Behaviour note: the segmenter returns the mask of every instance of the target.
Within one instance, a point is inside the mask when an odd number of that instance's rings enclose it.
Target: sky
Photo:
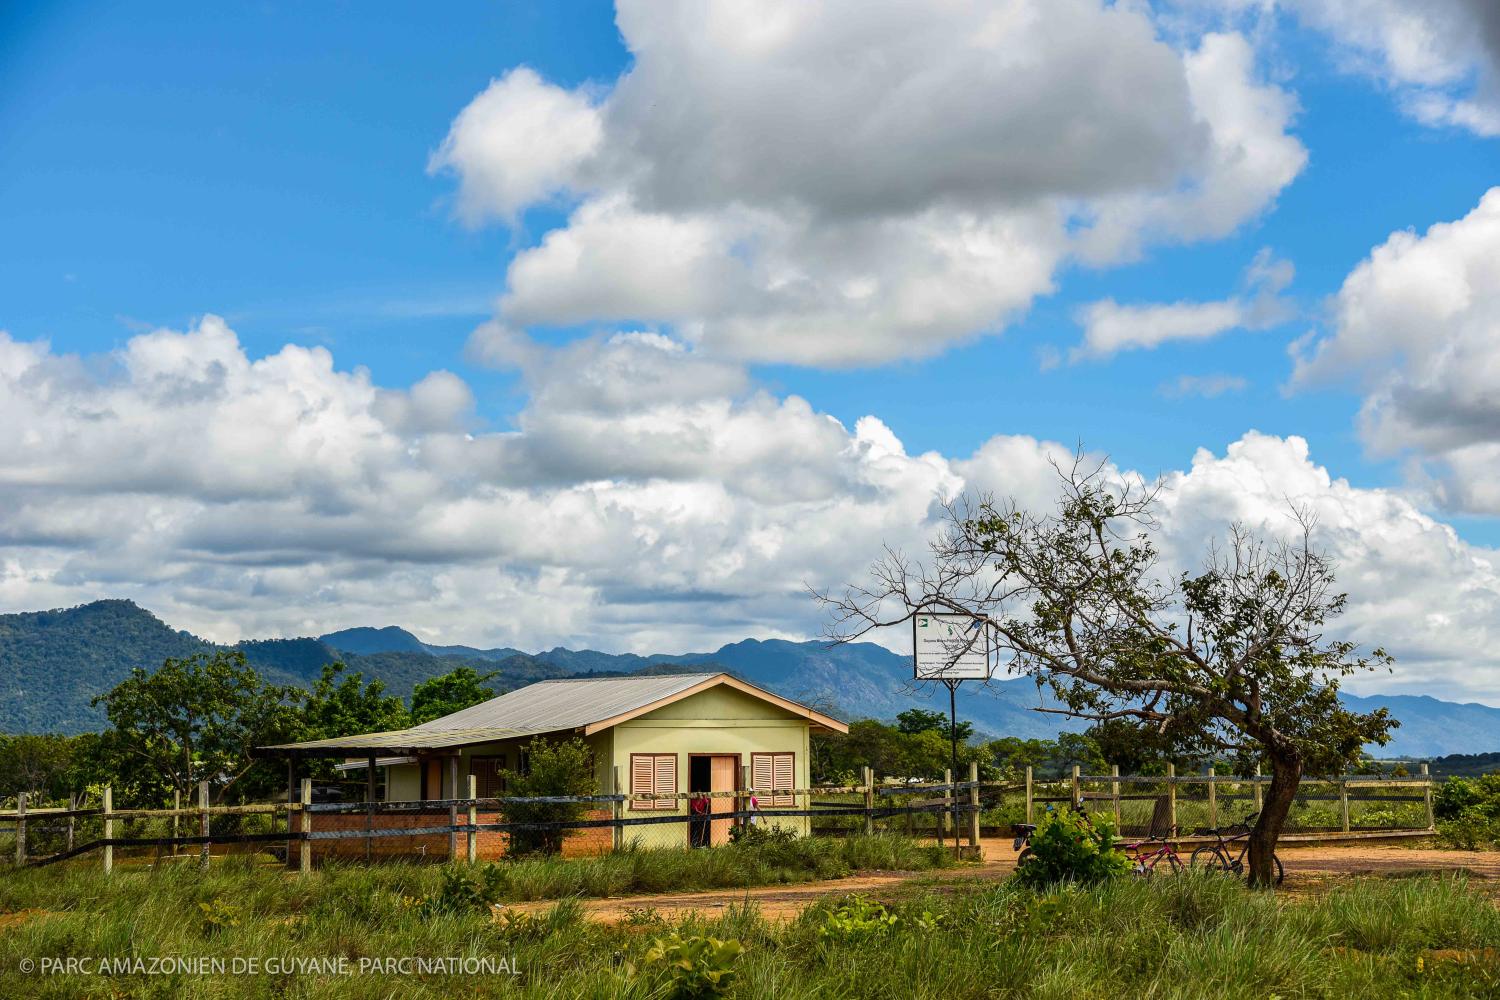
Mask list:
[[[883,543],[920,553],[949,497],[985,491],[1044,506],[1053,494],[1051,460],[1080,448],[1163,484],[1163,550],[1188,568],[1237,520],[1270,537],[1289,531],[1288,504],[1309,506],[1351,602],[1335,631],[1397,655],[1397,670],[1350,686],[1500,703],[1500,7],[1482,0],[996,0],[986,3],[622,3],[287,4],[114,6],[11,3],[0,12],[0,612],[128,596],[175,625],[221,641],[397,623],[434,642],[647,652],[704,650],[745,637],[815,638],[826,619],[805,591],[859,580]]]

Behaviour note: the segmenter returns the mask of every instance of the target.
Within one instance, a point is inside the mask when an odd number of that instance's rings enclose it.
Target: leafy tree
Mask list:
[[[1202,571],[1171,574],[1161,566],[1152,538],[1159,492],[1136,481],[1110,481],[1103,464],[1088,472],[1080,459],[1061,475],[1061,494],[1055,512],[1037,515],[1010,501],[953,505],[926,568],[893,553],[874,567],[874,585],[852,586],[841,596],[820,595],[833,612],[832,638],[847,642],[876,627],[904,623],[918,608],[944,607],[984,619],[1015,672],[1031,675],[1048,686],[1062,707],[1050,710],[1095,722],[1132,718],[1171,734],[1180,751],[1197,757],[1226,753],[1263,757],[1271,766],[1271,781],[1249,841],[1251,883],[1264,887],[1273,884],[1271,858],[1304,773],[1334,773],[1359,759],[1365,743],[1384,743],[1396,722],[1384,711],[1352,713],[1338,699],[1339,678],[1392,660],[1381,648],[1362,656],[1353,643],[1328,637],[1323,630],[1344,608],[1345,596],[1334,590],[1333,566],[1311,543],[1312,517],[1294,508],[1292,541],[1264,541],[1236,524],[1225,546],[1211,549]]]
[[[554,796],[589,796],[597,793],[592,753],[580,737],[558,742],[537,736],[527,744],[524,754],[527,764],[526,769],[506,771],[507,799]],[[570,822],[583,818],[589,807],[583,803],[525,803],[506,801],[501,805],[504,821],[510,823],[541,823]],[[523,830],[509,832],[508,852],[518,856],[533,853],[556,854],[560,852],[566,831],[553,829]]]
[[[78,739],[56,734],[21,734],[12,736],[0,735],[0,797],[11,797],[23,792],[31,798],[60,799],[76,789],[73,779],[78,743]]]
[[[410,722],[404,702],[398,697],[386,694],[383,682],[377,679],[365,684],[360,672],[345,673],[347,667],[341,662],[326,664],[308,694],[301,696],[301,731],[298,739],[311,740],[405,728]],[[333,759],[314,758],[307,761],[308,773],[316,780],[334,780],[338,778]]]
[[[102,741],[114,759],[117,773],[139,796],[165,802],[175,790],[188,800],[196,783],[209,781],[217,802],[243,781],[243,795],[278,787],[281,779],[270,766],[250,756],[254,746],[294,739],[299,727],[294,690],[264,683],[240,651],[221,651],[165,661],[153,674],[138,668],[107,694],[94,699],[103,706],[112,727]]]
[[[400,697],[385,694],[385,684],[377,678],[365,684],[361,672],[344,673],[348,669],[341,661],[324,665],[321,674],[303,700],[302,715],[306,739],[321,739],[360,733],[385,731],[405,728],[409,723],[409,715]]]
[[[958,722],[956,727],[952,725],[949,716],[941,712],[917,708],[913,708],[899,713],[896,718],[897,728],[903,734],[914,734],[930,731],[936,731],[946,740],[950,740],[955,730],[958,741],[965,742],[971,738],[973,733],[972,723],[965,721]]]
[[[993,763],[999,770],[1016,775],[1021,773],[1029,766],[1036,772],[1057,759],[1056,741],[1013,737],[1003,737],[992,741],[986,747]]]
[[[427,679],[417,684],[413,690],[410,714],[411,724],[416,725],[445,716],[496,697],[497,692],[485,687],[484,683],[499,675],[497,670],[481,675],[470,666],[461,666],[448,673]]]

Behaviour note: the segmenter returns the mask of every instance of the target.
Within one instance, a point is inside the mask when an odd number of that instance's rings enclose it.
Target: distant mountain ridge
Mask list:
[[[946,691],[912,689],[910,659],[868,642],[829,647],[820,642],[744,639],[710,652],[640,655],[556,648],[531,654],[508,647],[490,649],[425,643],[404,628],[390,626],[346,629],[316,637],[243,641],[235,645],[270,681],[308,686],[326,663],[339,659],[369,679],[380,678],[391,692],[406,697],[417,682],[463,665],[498,674],[493,684],[504,690],[552,677],[723,668],[763,687],[847,717],[891,718],[913,705],[947,711]],[[83,731],[100,727],[103,717],[88,701],[111,688],[137,666],[152,669],[166,659],[221,648],[183,631],[174,630],[146,610],[127,600],[107,600],[68,609],[0,615],[0,732]],[[1389,707],[1403,725],[1379,755],[1423,757],[1500,751],[1500,707],[1448,702],[1426,696],[1344,696],[1351,708]],[[1079,731],[1085,724],[1031,710],[1046,703],[1033,681],[1021,677],[959,688],[959,714],[985,734],[1049,739],[1061,729]]]

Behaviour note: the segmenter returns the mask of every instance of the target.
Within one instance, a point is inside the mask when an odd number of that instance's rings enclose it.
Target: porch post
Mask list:
[[[366,835],[365,851],[367,864],[371,862],[373,853],[373,830],[374,804],[376,788],[375,776],[376,756],[372,753],[367,756],[366,806]]]
[[[457,860],[458,852],[458,835],[456,829],[458,818],[456,801],[449,805],[449,858],[451,862]],[[455,801],[458,797],[458,757],[457,753],[449,757],[449,782],[450,798]]]

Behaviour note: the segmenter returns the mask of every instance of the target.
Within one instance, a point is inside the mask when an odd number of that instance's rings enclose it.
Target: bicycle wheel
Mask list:
[[[1034,857],[1034,853],[1029,846],[1021,851],[1016,860],[1016,867],[1019,868]]]
[[[1179,875],[1182,871],[1184,866],[1179,856],[1174,851],[1166,854],[1163,859],[1171,875]]]
[[[1274,882],[1277,886],[1281,885],[1284,879],[1284,869],[1281,860],[1273,851],[1272,860],[1275,876]]]
[[[1220,874],[1233,874],[1233,866],[1227,857],[1214,845],[1204,845],[1197,848],[1190,857],[1190,867],[1195,870],[1202,870]]]

